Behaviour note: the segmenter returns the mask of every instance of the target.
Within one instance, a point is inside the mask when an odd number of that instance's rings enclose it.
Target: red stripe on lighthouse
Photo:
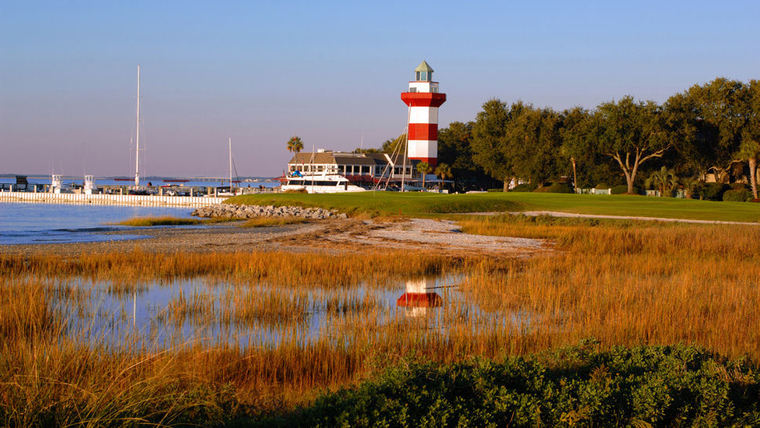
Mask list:
[[[429,157],[416,157],[410,156],[409,159],[414,160],[418,160],[422,162],[427,162],[434,169],[437,165],[437,158]]]
[[[409,107],[440,107],[446,100],[446,94],[442,93],[414,92],[405,92],[401,94],[401,98]]]
[[[438,136],[437,128],[437,124],[417,123],[410,123],[408,130],[408,140],[437,140]]]

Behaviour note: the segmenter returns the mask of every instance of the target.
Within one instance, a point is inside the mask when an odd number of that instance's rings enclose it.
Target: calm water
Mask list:
[[[150,182],[152,186],[170,186],[172,185],[192,187],[202,187],[225,186],[229,184],[226,180],[222,179],[218,181],[201,181],[197,179],[191,179],[186,182],[169,181],[164,177],[146,177],[141,180],[141,184],[146,185]],[[261,186],[269,188],[280,186],[280,182],[270,178],[250,177],[250,179],[258,181],[236,183],[236,186],[245,187],[256,187]],[[101,178],[95,177],[95,186],[116,185],[126,186],[134,183],[130,181],[116,180],[112,178]],[[51,177],[29,177],[28,181],[30,185],[37,185],[39,186],[51,184]],[[63,177],[62,184],[66,187],[72,185],[83,185],[84,181],[83,177]],[[15,177],[0,177],[0,183],[13,184],[16,182]]]
[[[139,216],[162,216],[189,217],[192,209],[184,208],[114,206],[99,206],[19,203],[0,203],[0,244],[70,243],[131,239],[139,237],[135,235],[108,235],[107,232],[129,230],[133,228],[108,224]]]
[[[159,348],[200,342],[225,343],[242,347],[276,345],[284,338],[298,337],[301,342],[308,342],[324,336],[342,340],[334,336],[337,326],[357,322],[365,308],[375,314],[368,319],[375,328],[403,319],[422,321],[426,330],[444,332],[452,315],[466,313],[475,317],[495,320],[495,315],[481,311],[458,290],[457,283],[462,279],[459,275],[424,279],[425,292],[436,294],[437,304],[430,307],[399,306],[398,299],[420,283],[420,279],[396,282],[382,286],[367,286],[363,284],[341,289],[314,287],[307,290],[261,284],[237,284],[200,278],[126,285],[84,280],[58,282],[58,289],[70,290],[60,295],[58,303],[68,319],[70,334],[75,337],[86,337],[93,342],[118,347],[127,343]],[[292,310],[300,315],[289,320],[268,313],[260,318],[242,316],[238,311],[256,304],[255,300],[264,299],[267,294],[281,296],[287,308],[295,299],[304,304]],[[512,314],[505,322],[525,322],[519,315]],[[253,300],[246,300],[246,295],[254,295]],[[345,309],[336,311],[335,304]]]
[[[483,310],[458,285],[465,278],[459,274],[433,278],[418,278],[381,285],[358,284],[346,288],[322,287],[287,287],[261,283],[236,283],[200,278],[133,284],[119,284],[78,279],[58,282],[54,288],[61,291],[52,303],[59,306],[68,322],[68,332],[72,337],[117,348],[129,346],[163,349],[168,347],[202,343],[211,344],[225,344],[242,347],[276,346],[283,341],[295,339],[302,344],[321,339],[335,340],[339,344],[352,334],[380,334],[385,327],[399,324],[428,333],[445,333],[454,325],[482,325],[488,330],[501,327],[524,333],[539,320],[536,314],[520,310],[495,313]],[[421,292],[435,295],[436,304],[401,304],[408,292]],[[282,311],[268,312],[267,307],[281,307]],[[257,316],[248,316],[251,308]],[[266,296],[276,296],[273,301]]]

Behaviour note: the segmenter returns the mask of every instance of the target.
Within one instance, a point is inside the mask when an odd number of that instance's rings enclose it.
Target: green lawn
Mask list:
[[[350,214],[428,216],[457,213],[495,211],[534,211],[538,210],[607,215],[636,216],[713,220],[760,222],[760,203],[720,202],[620,195],[609,196],[541,193],[491,193],[446,195],[442,194],[423,193],[363,192],[359,193],[325,194],[313,195],[296,193],[288,194],[246,195],[228,199],[228,203],[268,205],[286,205],[315,206],[330,209],[336,209]]]

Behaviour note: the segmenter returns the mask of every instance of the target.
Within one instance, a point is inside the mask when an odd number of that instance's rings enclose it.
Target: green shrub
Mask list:
[[[573,189],[569,184],[565,183],[554,183],[547,186],[540,187],[534,190],[535,192],[552,193],[574,193]]]
[[[509,191],[516,192],[530,192],[534,191],[537,187],[536,185],[528,183],[524,183],[516,186],[512,189]]]
[[[491,188],[486,190],[488,191],[486,192],[492,193],[503,192],[503,188]]]
[[[612,194],[626,194],[628,189],[627,190],[627,185],[616,185],[612,187],[611,186],[611,190]],[[642,194],[643,192],[641,188],[634,186],[633,190],[633,194]]]
[[[722,200],[722,196],[724,192],[728,189],[727,185],[720,183],[707,183],[699,190],[701,191],[700,195],[702,199],[718,201]]]
[[[606,183],[599,183],[593,188],[598,189],[603,189],[601,190],[608,189],[609,189],[613,186],[611,186]]]
[[[748,190],[744,188],[740,189],[735,189],[727,190],[723,193],[722,198],[723,201],[745,202],[752,200],[753,194]]]
[[[391,370],[377,380],[365,382],[354,388],[327,393],[317,399],[311,407],[297,411],[278,420],[283,426],[567,426],[700,426],[757,425],[760,421],[760,377],[755,366],[745,360],[728,362],[704,350],[685,346],[616,348],[606,351],[595,351],[596,342],[529,357],[510,357],[498,362],[482,359],[446,365],[435,363],[421,364],[413,362]]]

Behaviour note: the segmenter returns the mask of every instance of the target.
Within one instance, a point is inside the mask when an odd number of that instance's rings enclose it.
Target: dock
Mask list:
[[[87,205],[108,205],[170,207],[200,207],[219,204],[228,197],[212,196],[185,196],[151,195],[105,194],[66,193],[30,192],[0,191],[0,202],[25,203],[72,204]]]

